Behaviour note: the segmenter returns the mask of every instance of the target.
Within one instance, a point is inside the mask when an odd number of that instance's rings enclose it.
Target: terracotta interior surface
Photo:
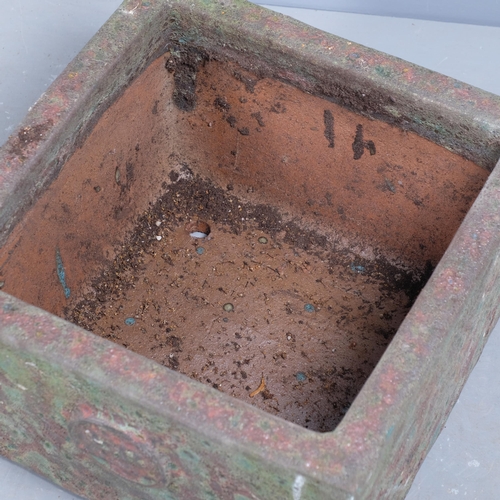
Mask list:
[[[226,393],[313,430],[328,431],[336,426],[384,351],[488,176],[484,169],[416,135],[367,118],[277,80],[261,78],[229,61],[218,61],[193,48],[174,48],[149,66],[102,117],[81,148],[74,153],[55,180],[13,232],[0,254],[0,272],[4,290]],[[207,232],[205,239],[189,236],[195,230]]]

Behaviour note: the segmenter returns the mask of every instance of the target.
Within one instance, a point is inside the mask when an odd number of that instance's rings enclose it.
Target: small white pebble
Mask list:
[[[162,238],[162,236],[158,235],[156,235],[156,238],[159,242]]]
[[[207,234],[199,231],[195,231],[190,233],[190,236],[194,238],[203,238],[207,237]]]
[[[161,224],[163,222],[161,220],[157,220],[156,223],[155,223],[158,228]]]

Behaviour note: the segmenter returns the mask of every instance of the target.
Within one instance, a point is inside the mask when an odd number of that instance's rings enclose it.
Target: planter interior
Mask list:
[[[31,209],[2,250],[4,290],[180,372],[277,415],[314,430],[329,431],[339,422],[387,346],[485,181],[486,170],[410,132],[359,115],[272,78],[260,78],[235,64],[223,63],[190,48],[177,47],[156,59],[105,113],[81,148],[67,162],[56,180]],[[199,220],[210,225],[208,238],[192,238]],[[251,397],[264,377],[266,389]]]
[[[366,92],[338,90],[336,95],[304,84],[283,70],[270,71],[268,60],[260,64],[258,54],[238,55],[204,40],[170,35],[166,44],[157,42],[144,69],[123,61],[131,84],[119,86],[86,125],[65,129],[72,147],[30,204],[18,208],[0,253],[0,271],[4,291],[228,395],[305,428],[309,440],[319,439],[313,431],[334,431],[356,398],[444,253],[488,177],[492,154],[472,153],[456,133],[452,142],[434,123],[399,118],[396,99],[388,96],[385,116],[379,109],[383,90],[366,87]],[[63,134],[51,118],[22,127],[7,146],[9,155],[27,158],[41,136]],[[65,73],[66,81],[84,78],[74,67]],[[408,478],[394,498],[408,487],[416,467],[404,471]],[[351,490],[363,496],[363,487],[353,481]],[[90,110],[97,100],[87,100],[81,106]],[[352,61],[363,57],[358,46]],[[406,419],[400,412],[393,419]]]

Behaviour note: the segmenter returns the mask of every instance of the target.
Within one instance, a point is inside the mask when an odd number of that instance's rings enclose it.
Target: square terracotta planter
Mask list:
[[[0,151],[0,281],[0,454],[78,494],[91,499],[348,499],[403,498],[429,448],[436,439],[498,316],[499,172],[493,169],[500,153],[500,98],[446,77],[336,37],[243,1],[132,1],[124,3],[33,107],[25,121]]]

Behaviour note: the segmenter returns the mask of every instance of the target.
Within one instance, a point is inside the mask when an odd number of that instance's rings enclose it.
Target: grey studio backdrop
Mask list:
[[[312,0],[308,2],[289,0],[274,0],[274,9],[329,32],[419,64],[500,95],[500,70],[497,63],[500,50],[500,2],[485,0],[473,2],[465,0],[420,1],[408,0]],[[0,19],[0,143],[4,142],[36,100],[120,4],[120,0],[0,0],[2,8]],[[497,324],[480,359],[451,414],[446,426],[424,462],[406,500],[439,500],[460,498],[486,500],[500,499],[500,474],[496,473],[500,464],[500,372],[497,368],[500,355],[500,325]],[[76,497],[0,458],[0,500],[72,500]]]
[[[420,19],[426,20],[483,25],[488,26],[500,26],[500,3],[496,0],[483,0],[479,1],[463,0],[376,0],[311,0],[307,2],[299,0],[275,0],[271,2],[254,2],[260,4],[266,4],[281,7],[289,7],[309,9],[320,9],[339,12]]]

